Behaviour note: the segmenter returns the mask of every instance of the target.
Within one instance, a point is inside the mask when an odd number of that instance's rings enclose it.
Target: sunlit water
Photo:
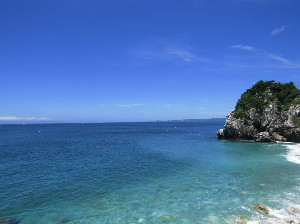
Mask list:
[[[297,216],[292,216],[287,212],[291,206],[298,207],[300,199],[300,164],[298,164],[300,154],[299,145],[293,144],[275,144],[229,141],[219,141],[216,137],[216,132],[225,123],[148,123],[80,124],[28,125],[0,125],[0,217],[15,217],[23,223],[56,224],[62,223],[75,224],[91,223],[100,224],[116,223],[125,224],[134,223],[138,224],[183,223],[190,224],[199,223],[238,223],[239,214],[245,216],[250,223],[278,223],[279,219],[290,218],[296,220]],[[253,210],[252,206],[260,202],[271,208],[271,215],[264,215]]]

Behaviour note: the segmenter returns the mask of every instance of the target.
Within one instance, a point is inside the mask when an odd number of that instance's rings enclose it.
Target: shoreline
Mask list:
[[[251,224],[284,224],[288,223],[292,224],[296,224],[300,223],[300,204],[296,204],[289,202],[290,203],[286,202],[288,203],[282,206],[284,207],[278,209],[270,207],[266,207],[268,208],[270,213],[268,214],[263,214],[260,212],[257,213],[259,220],[250,220],[244,223]],[[300,143],[288,142],[276,142],[279,144],[283,146],[288,149],[287,154],[283,155],[286,159],[288,161],[295,164],[300,164]],[[299,189],[296,188],[295,190],[300,192],[300,187],[298,186]],[[244,222],[239,222],[242,223]]]
[[[285,156],[288,161],[293,163],[300,164],[300,144],[298,143],[293,143],[291,144],[286,144],[286,146],[289,150],[287,154]]]

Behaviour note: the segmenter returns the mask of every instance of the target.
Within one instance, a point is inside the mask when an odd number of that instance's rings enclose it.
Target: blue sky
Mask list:
[[[1,79],[0,98],[0,123],[51,122],[90,122],[141,121],[195,118],[225,117],[235,105],[241,94],[259,80],[293,81],[299,88],[300,82],[300,15],[300,0],[290,0],[171,0],[51,0],[0,0],[0,75]]]

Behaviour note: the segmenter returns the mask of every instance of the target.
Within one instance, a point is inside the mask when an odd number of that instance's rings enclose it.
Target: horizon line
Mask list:
[[[199,122],[197,121],[201,122],[201,120],[209,120],[222,119],[226,119],[226,117],[222,117],[218,118],[210,118],[192,119],[178,119],[164,120],[160,120],[142,121],[112,121],[94,122],[49,122],[45,123],[35,122],[28,122],[30,123],[24,122],[20,122],[16,123],[10,122],[4,123],[0,123],[0,127],[2,125],[41,125],[52,124],[50,125],[57,124],[94,124],[121,123],[141,123],[160,122]]]

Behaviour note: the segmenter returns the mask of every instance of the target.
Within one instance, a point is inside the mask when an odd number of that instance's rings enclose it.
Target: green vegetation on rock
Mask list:
[[[245,112],[240,110],[236,110],[234,114],[234,117],[238,119],[241,118],[245,118],[246,117],[246,113]]]
[[[300,129],[300,117],[294,116],[293,115],[293,120],[294,124],[298,126]]]
[[[273,102],[276,103],[278,110],[288,110],[292,104],[300,104],[300,91],[293,82],[285,83],[275,82],[274,80],[270,81],[263,81],[261,80],[254,85],[244,93],[243,93],[241,97],[236,104],[234,116],[236,118],[246,118],[246,111],[254,108],[258,112],[262,112],[266,106]]]

